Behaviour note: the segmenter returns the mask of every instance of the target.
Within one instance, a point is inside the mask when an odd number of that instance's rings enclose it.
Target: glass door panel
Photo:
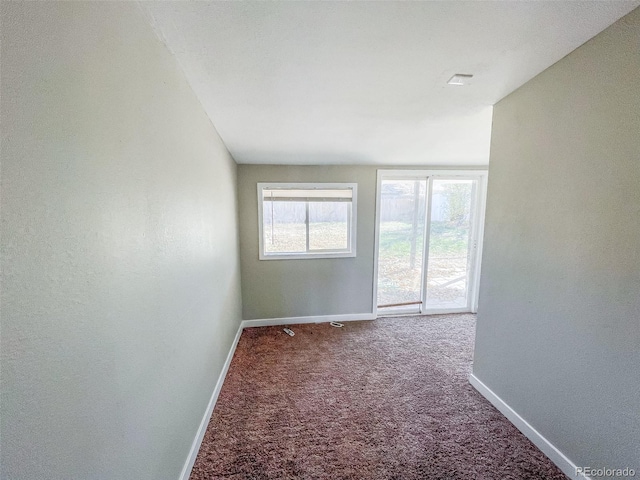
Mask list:
[[[421,311],[423,301],[424,255],[424,238],[426,215],[426,202],[427,178],[421,179],[385,179],[381,180],[380,200],[377,303],[380,314],[393,310],[414,311]]]
[[[475,179],[445,179],[433,178],[431,188],[429,239],[427,266],[426,309],[461,309],[469,306],[469,293],[471,258],[471,239],[477,183]]]

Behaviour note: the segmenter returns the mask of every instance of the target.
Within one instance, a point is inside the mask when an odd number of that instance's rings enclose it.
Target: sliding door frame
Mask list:
[[[425,221],[423,241],[423,259],[421,285],[421,301],[420,308],[412,311],[406,309],[388,310],[388,315],[406,315],[427,314],[477,312],[485,214],[486,206],[486,194],[488,173],[486,169],[378,169],[377,174],[375,220],[373,298],[372,313],[378,316],[378,272],[381,208],[381,188],[383,179],[394,180],[427,180],[425,204]],[[427,294],[427,273],[429,253],[429,243],[431,223],[431,192],[434,179],[446,179],[450,180],[461,179],[477,180],[475,193],[472,197],[469,246],[468,258],[469,262],[467,306],[459,308],[427,308],[426,304]]]

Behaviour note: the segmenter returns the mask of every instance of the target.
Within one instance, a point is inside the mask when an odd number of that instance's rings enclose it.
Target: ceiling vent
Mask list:
[[[455,85],[459,86],[466,85],[470,84],[470,81],[473,76],[472,74],[455,74],[446,82],[450,85]]]

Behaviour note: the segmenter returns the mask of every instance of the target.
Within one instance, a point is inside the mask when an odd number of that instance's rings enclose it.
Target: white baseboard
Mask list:
[[[188,480],[202,442],[220,392],[243,330],[242,323],[239,327],[224,364],[203,417],[183,468],[180,475],[180,480]]]
[[[580,473],[576,473],[576,465],[523,418],[479,379],[473,373],[469,377],[469,381],[473,387],[495,407],[521,432],[535,445],[561,470],[571,479],[588,480],[592,479]]]
[[[357,314],[343,314],[331,315],[311,316],[258,319],[244,320],[241,324],[242,328],[254,327],[287,325],[315,323],[334,322],[360,321],[365,320],[372,320],[376,319],[376,315],[372,313],[361,313]]]

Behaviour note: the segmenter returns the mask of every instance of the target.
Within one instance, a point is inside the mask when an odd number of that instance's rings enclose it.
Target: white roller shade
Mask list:
[[[353,197],[353,191],[351,188],[343,189],[273,189],[263,188],[263,201],[295,201],[302,202],[306,201],[313,202],[319,202],[323,201],[330,202],[351,202]]]

